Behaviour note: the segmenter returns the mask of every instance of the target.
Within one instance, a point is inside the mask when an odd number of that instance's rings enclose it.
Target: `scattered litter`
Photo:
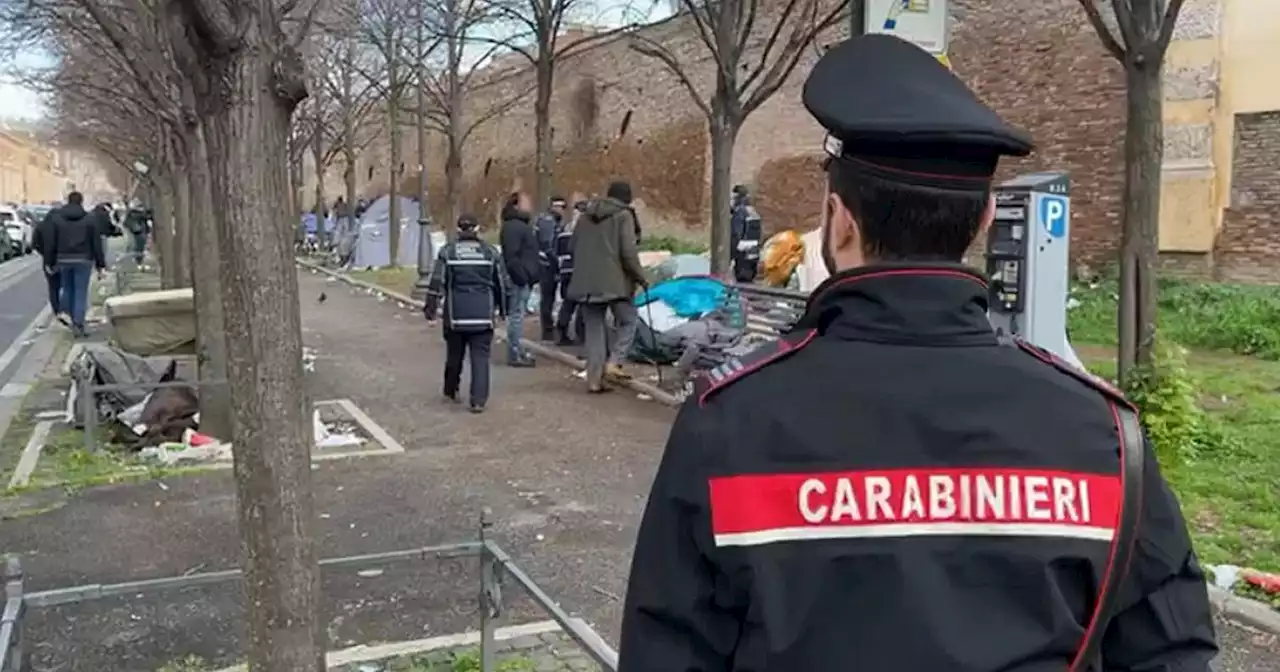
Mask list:
[[[231,444],[215,442],[196,447],[177,442],[166,442],[158,445],[143,448],[139,453],[142,458],[153,460],[164,465],[169,466],[186,463],[209,463],[223,461],[230,461],[232,457],[232,449]]]
[[[337,278],[332,276],[328,276],[325,281],[327,284],[331,284],[337,282]]]
[[[640,400],[646,401],[650,401],[653,399],[650,395],[642,393],[637,393],[636,398]]]
[[[207,435],[188,429],[183,436],[183,442],[190,447],[202,447],[217,442],[217,440]]]
[[[383,672],[383,667],[375,663],[362,663],[356,668],[358,672]]]
[[[164,482],[158,481],[157,484],[159,488],[167,492],[170,488]]]
[[[534,537],[536,541],[544,541],[546,537],[542,534],[538,534]]]
[[[584,380],[586,379],[586,370],[580,370],[572,374],[571,373],[572,377]]]
[[[374,578],[380,576],[384,573],[384,570],[379,568],[373,568],[369,569],[365,569],[357,571],[357,575],[364,578]]]
[[[358,434],[353,431],[355,425],[339,422],[324,423],[321,419],[319,411],[315,410],[313,414],[313,430],[315,445],[320,448],[337,448],[362,445],[364,441]]]
[[[315,363],[317,359],[317,355],[314,349],[304,346],[302,350],[302,359],[304,371],[311,373],[315,371]]]
[[[323,513],[322,513],[318,516],[322,519],[329,519],[331,518],[331,514]]]
[[[608,598],[613,601],[621,601],[620,596],[599,586],[592,585],[592,590],[597,593]]]
[[[1210,574],[1213,578],[1212,582],[1214,586],[1226,590],[1230,590],[1236,583],[1240,577],[1242,568],[1238,566],[1225,564],[1223,565],[1212,565],[1208,566]]]

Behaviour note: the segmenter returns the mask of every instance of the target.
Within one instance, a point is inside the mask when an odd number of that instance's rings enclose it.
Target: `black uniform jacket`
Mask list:
[[[505,316],[505,297],[507,282],[500,253],[494,247],[472,236],[461,236],[456,241],[445,245],[439,253],[429,282],[424,314],[430,319],[436,315],[441,297],[444,299],[444,328],[451,331],[472,332],[494,329],[493,315],[496,311]]]
[[[1017,345],[998,342],[987,319],[986,280],[963,266],[872,266],[835,275],[816,290],[798,327],[783,340],[712,370],[679,412],[648,500],[635,549],[621,632],[620,672],[764,671],[777,672],[1062,672],[1066,670],[1205,671],[1216,650],[1206,587],[1179,508],[1149,449],[1140,535],[1102,646],[1103,663],[1075,660],[1105,575],[1122,498],[1116,406],[1127,403],[1104,383]]]

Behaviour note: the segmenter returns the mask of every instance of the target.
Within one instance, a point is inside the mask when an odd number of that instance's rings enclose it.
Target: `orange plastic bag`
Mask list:
[[[778,233],[768,239],[765,244],[762,253],[762,279],[764,284],[776,287],[782,287],[786,286],[793,273],[804,257],[804,246],[799,235],[794,230],[787,230]]]

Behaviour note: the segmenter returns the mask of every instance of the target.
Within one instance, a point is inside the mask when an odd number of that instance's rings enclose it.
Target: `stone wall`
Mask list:
[[[1280,111],[1236,115],[1230,202],[1224,213],[1223,229],[1219,237],[1215,258],[1217,275],[1222,279],[1234,281],[1280,283],[1280,197],[1280,167],[1276,166],[1280,153]]]
[[[951,57],[958,74],[1011,122],[1032,132],[1039,150],[1029,159],[1006,162],[1001,176],[1039,169],[1067,169],[1073,178],[1074,252],[1083,260],[1109,260],[1118,238],[1119,198],[1122,179],[1123,83],[1119,66],[1104,52],[1075,0],[1007,0],[961,11],[954,16]],[[643,205],[645,220],[671,230],[702,231],[705,226],[709,169],[704,120],[685,89],[661,64],[634,51],[622,40],[603,44],[558,64],[552,116],[557,153],[555,181],[557,192],[599,193],[613,177],[630,178]],[[822,187],[819,162],[822,134],[800,105],[800,85],[823,45],[805,54],[794,74],[772,99],[748,118],[735,151],[734,180],[754,186],[758,206],[771,229],[817,225]],[[532,186],[533,105],[521,103],[475,131],[466,146],[464,204],[479,214],[494,211],[496,199],[514,184]],[[682,61],[693,84],[705,95],[714,64],[681,18],[647,28],[649,38],[661,41]],[[471,114],[479,114],[499,100],[531,87],[531,74],[510,75],[505,83],[470,99]],[[432,179],[434,206],[443,207],[442,183]],[[439,166],[428,166],[429,174],[440,175]],[[834,34],[823,39],[825,44],[844,36]]]

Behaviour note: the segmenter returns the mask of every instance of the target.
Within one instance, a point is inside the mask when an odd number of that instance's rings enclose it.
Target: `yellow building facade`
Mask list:
[[[1280,113],[1280,77],[1275,72],[1280,63],[1280,0],[1188,0],[1165,61],[1165,156],[1163,179],[1160,247],[1162,252],[1212,256],[1218,246],[1231,208],[1241,204],[1240,188],[1254,192],[1259,172],[1243,170],[1240,162],[1256,162],[1257,155],[1271,150],[1255,141],[1266,136],[1264,125],[1274,124],[1269,113]],[[1275,164],[1276,184],[1280,186],[1280,162]],[[1235,145],[1246,142],[1238,157]],[[1252,184],[1243,185],[1246,176]]]
[[[0,132],[0,202],[11,202],[20,204],[59,201],[63,196],[67,186],[67,180],[56,159],[56,153],[44,147],[26,135],[12,132]]]

